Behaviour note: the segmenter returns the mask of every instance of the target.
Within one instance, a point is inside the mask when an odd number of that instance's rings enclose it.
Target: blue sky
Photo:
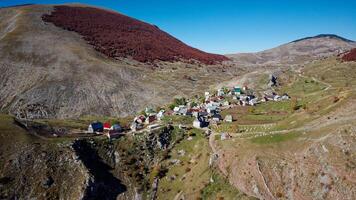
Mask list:
[[[106,0],[97,1],[91,0],[77,0],[74,2],[79,2],[109,8],[130,16],[158,26],[163,30],[192,46],[208,52],[219,53],[254,52],[270,48],[304,37],[325,33],[336,34],[351,40],[356,40],[356,0]],[[0,0],[0,7],[26,3],[49,4],[65,3],[71,1],[59,0],[34,0],[30,1],[16,0]]]

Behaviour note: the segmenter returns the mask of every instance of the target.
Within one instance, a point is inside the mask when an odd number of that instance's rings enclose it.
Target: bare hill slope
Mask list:
[[[132,43],[131,50],[135,50],[136,54],[124,54],[128,49],[116,49],[118,54],[112,59],[106,56],[106,51],[96,51],[93,45],[89,44],[84,37],[73,31],[69,31],[43,21],[42,17],[49,14],[54,10],[53,6],[30,5],[17,7],[1,9],[0,16],[0,77],[0,110],[32,117],[57,117],[61,118],[76,117],[82,115],[100,115],[125,116],[139,111],[148,105],[161,105],[170,102],[174,95],[189,95],[216,82],[220,77],[209,77],[212,71],[225,71],[224,65],[207,65],[195,62],[190,64],[180,61],[175,61],[175,52],[182,52],[178,57],[187,59],[194,58],[206,63],[213,63],[215,57],[224,58],[224,57],[205,53],[189,47],[165,33],[150,25],[107,11],[112,18],[127,19],[133,28],[140,29],[144,44],[154,36],[150,32],[166,37],[164,41],[169,40],[169,44],[161,43],[151,46],[153,54],[146,53],[139,47],[135,47],[136,43]],[[126,46],[128,41],[115,38],[114,44]],[[104,44],[100,48],[105,50],[107,41],[98,36],[99,40],[94,41]],[[153,59],[173,61],[169,62],[158,61],[153,64],[135,61],[152,61]],[[99,10],[80,5],[80,7],[89,9],[83,16],[90,17],[91,9]],[[84,31],[97,31],[97,27]],[[141,39],[130,36],[131,41]],[[142,29],[148,27],[147,34]],[[137,56],[136,60],[130,58]],[[95,22],[94,26],[100,26]],[[167,48],[173,50],[168,52]],[[98,10],[105,13],[106,11]]]
[[[317,36],[305,38],[293,41],[289,43],[267,50],[255,53],[245,53],[226,55],[233,59],[236,64],[250,66],[260,66],[277,65],[300,64],[312,60],[339,54],[349,50],[356,47],[356,43],[355,42],[341,37],[336,35],[327,34],[323,34]]]

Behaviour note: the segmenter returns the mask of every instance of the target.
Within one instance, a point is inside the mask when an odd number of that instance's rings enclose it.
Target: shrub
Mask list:
[[[90,44],[94,46],[94,49],[112,58],[121,57],[132,57],[133,59],[141,62],[152,63],[156,60],[167,61],[176,61],[181,59],[188,60],[197,60],[205,64],[214,64],[228,59],[227,57],[220,55],[206,53],[193,48],[176,39],[170,35],[153,25],[148,24],[123,15],[118,13],[110,12],[100,9],[88,7],[60,6],[55,6],[55,10],[50,14],[46,14],[42,16],[43,21],[52,23],[57,26],[70,31],[74,31],[80,34]]]
[[[192,102],[191,105],[191,107],[194,107],[198,105],[196,102]]]
[[[175,98],[174,103],[177,105],[186,105],[187,103],[186,99],[184,97],[182,98]]]
[[[169,109],[173,110],[173,109],[178,105],[174,103],[169,105]]]
[[[339,97],[335,96],[333,98],[333,103],[337,103],[340,99]]]

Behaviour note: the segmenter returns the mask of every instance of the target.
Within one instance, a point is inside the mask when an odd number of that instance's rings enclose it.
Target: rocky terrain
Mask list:
[[[11,116],[1,115],[0,128],[1,145],[0,150],[0,199],[106,199],[110,200],[119,199],[149,199],[154,189],[151,185],[150,175],[157,163],[164,158],[164,152],[174,147],[175,143],[182,139],[183,135],[172,127],[165,127],[150,133],[144,133],[137,138],[124,137],[114,142],[110,142],[105,138],[79,139],[48,139],[38,138],[16,123]]]
[[[227,56],[234,60],[235,63],[239,65],[254,66],[281,66],[302,64],[311,60],[324,58],[346,52],[351,49],[356,47],[356,42],[340,37],[336,35],[327,34],[323,34],[317,36],[304,38],[267,50],[255,53],[249,53],[231,54]]]

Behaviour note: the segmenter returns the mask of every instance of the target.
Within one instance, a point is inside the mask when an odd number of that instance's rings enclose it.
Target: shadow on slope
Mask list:
[[[92,199],[115,200],[119,194],[123,193],[127,190],[126,186],[122,184],[120,180],[115,177],[114,175],[109,171],[113,169],[103,161],[100,157],[95,149],[91,145],[88,141],[84,140],[77,140],[73,145],[73,147],[79,157],[92,175],[94,179],[86,189],[86,193],[83,199],[89,200]]]

